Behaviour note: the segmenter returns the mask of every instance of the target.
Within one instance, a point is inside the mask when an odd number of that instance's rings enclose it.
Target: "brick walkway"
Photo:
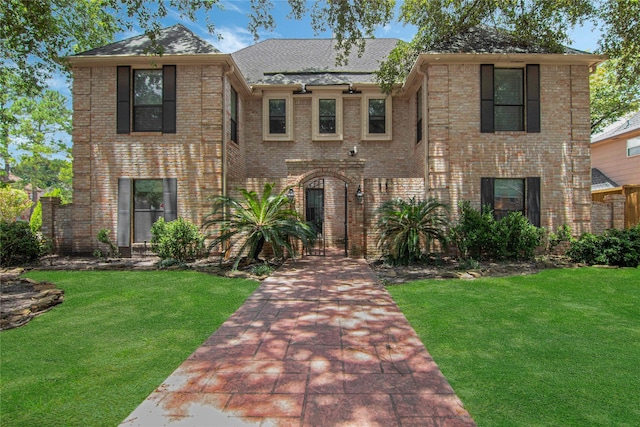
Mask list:
[[[121,426],[359,426],[476,426],[473,421],[404,316],[364,261],[335,255],[289,261],[259,287],[237,311],[123,422]]]

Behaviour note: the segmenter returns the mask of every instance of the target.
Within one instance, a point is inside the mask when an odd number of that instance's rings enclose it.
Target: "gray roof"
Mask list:
[[[596,168],[592,168],[591,173],[592,179],[592,183],[591,190],[593,191],[614,188],[618,187],[618,184],[617,184],[598,169]]]
[[[592,143],[594,143],[617,136],[623,134],[636,130],[640,129],[640,112],[637,112],[631,117],[614,127],[596,136],[592,139]]]
[[[310,85],[326,85],[373,82],[373,72],[379,69],[380,62],[386,59],[389,53],[397,45],[398,39],[381,38],[379,39],[367,39],[365,45],[365,51],[362,56],[358,58],[357,47],[349,56],[347,65],[337,66],[336,61],[335,39],[269,39],[240,50],[232,54],[242,73],[250,84],[262,83],[273,84],[282,83],[298,83]]]
[[[192,32],[181,24],[162,29],[156,37],[156,44],[162,48],[162,54],[166,55],[179,54],[196,54],[221,53],[215,47],[197,36]],[[150,52],[151,45],[151,41],[147,35],[140,35],[77,54],[77,56],[100,56],[123,55],[144,55],[150,53],[159,53],[158,51]]]
[[[515,39],[508,31],[485,25],[478,25],[458,34],[454,34],[445,40],[434,45],[427,53],[557,53],[533,43],[527,43],[517,42]],[[587,53],[582,51],[566,47],[562,53],[571,54],[582,54]]]

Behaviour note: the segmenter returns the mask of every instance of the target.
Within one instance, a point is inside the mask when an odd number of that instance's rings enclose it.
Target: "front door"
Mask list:
[[[307,224],[316,232],[316,244],[312,247],[308,247],[307,251],[307,255],[325,256],[324,212],[324,179],[319,179],[310,183],[305,190],[306,204],[305,217]]]

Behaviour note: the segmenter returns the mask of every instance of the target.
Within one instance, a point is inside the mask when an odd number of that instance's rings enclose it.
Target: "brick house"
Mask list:
[[[181,216],[199,225],[210,209],[209,195],[232,194],[237,187],[260,190],[265,182],[275,182],[278,189],[292,188],[296,209],[308,220],[322,226],[322,245],[343,249],[351,256],[372,256],[376,254],[375,210],[385,201],[397,197],[437,198],[453,207],[467,199],[476,207],[489,203],[498,215],[519,209],[536,225],[553,229],[568,223],[576,233],[590,230],[591,178],[588,73],[605,58],[568,49],[564,54],[549,54],[539,49],[518,47],[488,28],[477,28],[434,51],[419,55],[408,78],[389,97],[381,92],[372,74],[398,41],[394,39],[368,39],[363,57],[351,56],[347,66],[336,66],[332,39],[268,39],[232,54],[222,54],[181,25],[164,29],[158,39],[164,49],[162,57],[145,55],[148,39],[139,36],[70,57],[73,70],[73,131],[74,187],[72,252],[92,252],[100,228],[115,230],[119,245],[126,253],[150,240],[150,224],[161,216],[168,220]]]

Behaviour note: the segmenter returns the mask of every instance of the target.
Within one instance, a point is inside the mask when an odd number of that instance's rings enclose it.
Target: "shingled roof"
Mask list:
[[[478,25],[458,34],[453,34],[445,40],[435,44],[433,48],[424,53],[558,53],[533,43],[524,43],[516,41],[514,37],[507,31],[486,25]],[[582,51],[566,47],[564,47],[564,51],[559,53],[572,54],[582,54],[587,53]]]
[[[214,46],[200,38],[181,24],[162,29],[156,38],[157,45],[162,47],[162,54],[167,55],[173,55],[220,53]],[[140,35],[101,47],[86,51],[75,56],[101,56],[124,55],[144,55],[150,53],[151,41],[147,35]]]
[[[350,54],[347,65],[341,66],[336,66],[336,60],[335,39],[269,39],[240,50],[232,54],[242,73],[250,84],[270,84],[293,83],[312,85],[325,85],[373,82],[373,72],[379,69],[380,62],[387,58],[390,52],[397,45],[398,39],[382,38],[378,39],[366,39],[365,52],[360,58],[356,51]]]
[[[591,189],[592,191],[609,189],[618,187],[618,184],[617,184],[598,169],[593,167],[591,172],[592,182]]]
[[[623,121],[619,124],[604,132],[596,136],[592,139],[592,143],[599,142],[620,135],[640,129],[640,112],[637,112],[631,117]]]

